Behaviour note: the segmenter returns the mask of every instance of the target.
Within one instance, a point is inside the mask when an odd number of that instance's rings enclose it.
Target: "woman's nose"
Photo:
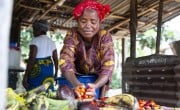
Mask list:
[[[91,25],[90,21],[89,23],[88,21],[86,24],[86,27],[90,27]]]

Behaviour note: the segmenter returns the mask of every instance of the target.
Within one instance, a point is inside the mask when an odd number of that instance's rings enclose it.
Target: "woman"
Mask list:
[[[100,24],[103,19],[105,16],[109,11],[110,10],[109,5],[103,5],[95,1],[91,0],[85,0],[85,1],[76,6],[74,10],[73,9],[73,14],[76,20],[77,20],[78,26],[77,28],[72,28],[67,34],[64,41],[64,45],[62,49],[60,54],[60,58],[59,62],[61,70],[62,73],[65,77],[75,88],[75,89],[84,86],[76,77],[76,73],[87,74],[97,74],[98,76],[97,80],[93,83],[88,84],[89,88],[87,94],[95,97],[95,91],[96,89],[101,87],[106,88],[109,84],[111,80],[113,70],[114,66],[114,56],[113,43],[111,35],[106,30],[100,29]],[[101,97],[105,96],[101,93]]]
[[[58,76],[57,75],[58,67],[58,63],[57,52],[55,44],[46,34],[49,28],[48,22],[44,20],[40,20],[33,23],[33,33],[35,37],[32,40],[30,44],[30,50],[28,62],[27,66],[23,80],[23,86],[27,89],[25,90],[30,90],[39,86],[49,81],[52,82],[54,81],[54,77]],[[53,70],[54,68],[55,65],[55,76]],[[52,88],[53,90],[53,87]]]

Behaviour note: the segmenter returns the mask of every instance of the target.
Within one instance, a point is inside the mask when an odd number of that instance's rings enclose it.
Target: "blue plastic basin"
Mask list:
[[[77,79],[82,83],[86,85],[89,83],[94,83],[98,77],[97,75],[77,75]],[[67,81],[65,77],[61,76],[61,77],[56,78],[59,85],[67,85],[68,87],[73,88],[72,84],[68,81]],[[101,89],[96,89],[96,99],[100,98]]]

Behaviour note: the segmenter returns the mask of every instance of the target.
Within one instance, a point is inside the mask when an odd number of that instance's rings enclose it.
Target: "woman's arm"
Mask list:
[[[72,30],[70,30],[67,34],[64,40],[64,44],[62,49],[60,53],[60,57],[59,62],[60,68],[62,73],[69,82],[75,87],[79,85],[82,85],[79,81],[75,75],[75,71],[76,71],[74,62],[75,60],[75,56],[76,46],[77,42],[76,37]]]
[[[57,77],[58,69],[58,61],[57,50],[54,50],[53,53],[53,55],[52,55],[55,69],[55,73],[54,77]]]
[[[37,52],[37,47],[34,45],[30,45],[30,50],[28,62],[26,70],[25,74],[26,72],[26,74],[30,72],[35,62],[35,60]]]
[[[31,70],[35,62],[35,60],[37,52],[37,47],[34,45],[30,45],[30,49],[28,61],[25,73],[23,80],[23,85],[26,89],[28,87],[28,83],[27,82],[28,78],[28,74]]]
[[[110,34],[104,30],[103,31],[105,31],[104,34],[100,40],[100,45],[101,43],[100,48],[101,52],[100,52],[101,54],[100,55],[101,59],[100,57],[101,63],[101,68],[99,72],[99,76],[95,83],[95,87],[98,88],[99,88],[106,84],[110,82],[112,77],[112,73],[114,68],[114,55],[113,42],[112,38]],[[104,32],[100,32],[102,33]]]

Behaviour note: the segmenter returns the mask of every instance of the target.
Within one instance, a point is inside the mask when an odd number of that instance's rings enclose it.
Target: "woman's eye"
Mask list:
[[[96,24],[97,22],[93,20],[94,21],[91,21],[92,24]]]
[[[82,23],[86,23],[86,20],[81,20]]]
[[[92,22],[92,24],[96,24],[96,22]]]

